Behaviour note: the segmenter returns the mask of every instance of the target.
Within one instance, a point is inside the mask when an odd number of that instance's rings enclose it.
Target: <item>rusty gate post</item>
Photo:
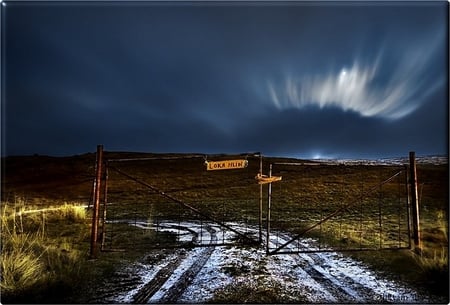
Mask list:
[[[420,231],[419,203],[418,200],[417,178],[416,163],[415,156],[415,152],[409,152],[410,170],[410,186],[412,214],[413,227],[413,231],[414,249],[419,255],[422,250]]]
[[[96,164],[95,188],[94,193],[93,211],[92,222],[91,237],[90,256],[91,259],[96,258],[97,254],[97,245],[98,225],[100,198],[100,186],[102,175],[103,151],[103,145],[97,145]]]
[[[262,223],[263,217],[262,213],[263,207],[263,186],[264,185],[260,184],[260,188],[259,207],[259,243],[262,243]],[[260,167],[259,172],[261,176],[262,174],[262,155],[263,154],[259,153],[260,159]]]

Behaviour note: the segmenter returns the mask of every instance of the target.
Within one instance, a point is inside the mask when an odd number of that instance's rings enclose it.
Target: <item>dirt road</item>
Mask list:
[[[230,285],[244,285],[258,287],[265,285],[269,287],[279,287],[280,299],[290,304],[303,300],[312,303],[427,303],[431,301],[403,284],[385,279],[363,264],[336,252],[278,255],[267,256],[264,249],[258,248],[232,246],[208,247],[204,243],[204,247],[176,251],[170,255],[150,264],[135,264],[126,273],[128,277],[133,274],[135,279],[133,287],[116,285],[114,295],[110,294],[103,301],[119,303],[202,303],[213,299],[216,292]],[[204,242],[214,244],[218,237],[223,231],[217,226],[213,224],[201,228],[196,224],[185,223],[185,238],[200,239]],[[166,227],[169,231],[172,225],[168,223]],[[289,235],[284,234],[286,242]],[[309,241],[303,241],[307,247]]]

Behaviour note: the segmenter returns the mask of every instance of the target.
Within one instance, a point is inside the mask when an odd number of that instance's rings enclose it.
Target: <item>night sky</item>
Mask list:
[[[94,152],[98,143],[110,151],[229,153],[260,152],[266,155],[306,158],[368,158],[406,156],[413,150],[419,155],[448,154],[448,2],[401,2],[393,3],[371,2],[208,2],[98,2],[2,2],[2,156],[41,154],[57,156]]]

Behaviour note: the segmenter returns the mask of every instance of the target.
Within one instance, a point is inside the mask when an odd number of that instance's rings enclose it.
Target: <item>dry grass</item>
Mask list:
[[[242,281],[235,281],[223,288],[218,290],[212,299],[207,303],[230,304],[271,304],[296,303],[298,304],[307,303],[307,299],[299,291],[297,294],[291,291],[287,291],[280,282],[273,280],[263,280],[260,278],[255,281],[250,281],[246,280]]]
[[[16,294],[25,290],[32,286],[42,278],[42,273],[44,270],[44,263],[42,258],[45,253],[46,248],[42,248],[42,241],[40,236],[36,234],[20,234],[9,232],[5,234],[5,235],[2,241],[3,247],[2,251],[1,264],[2,272],[0,286],[4,294]]]
[[[41,291],[51,290],[52,285],[60,285],[64,282],[68,285],[75,285],[81,273],[84,251],[74,246],[74,239],[57,235],[60,231],[54,231],[53,224],[65,223],[69,225],[75,222],[83,223],[86,219],[86,213],[77,205],[65,204],[59,208],[52,207],[48,210],[40,210],[26,208],[26,202],[21,199],[16,199],[14,203],[3,202],[1,214],[1,241],[2,245],[1,268],[1,287],[3,300],[27,301],[46,294]]]
[[[448,295],[449,274],[448,255],[448,228],[447,215],[446,211],[439,209],[431,211],[427,211],[424,215],[422,223],[424,234],[423,239],[421,255],[414,255],[415,262],[420,269],[421,279],[426,282],[429,287],[438,294],[445,294],[446,290]]]

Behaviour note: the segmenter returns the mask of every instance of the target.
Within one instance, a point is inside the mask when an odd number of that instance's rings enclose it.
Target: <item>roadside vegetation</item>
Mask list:
[[[117,276],[116,272],[132,262],[142,258],[146,252],[142,249],[131,252],[109,252],[99,253],[100,259],[90,259],[89,255],[91,224],[91,211],[84,205],[78,202],[65,202],[59,205],[57,200],[49,200],[44,204],[30,204],[22,198],[16,198],[10,202],[1,202],[1,253],[0,278],[1,304],[52,303],[88,303],[92,302],[101,303],[96,296],[106,283]]]
[[[375,270],[379,270],[383,275],[394,280],[399,280],[415,287],[424,294],[431,294],[449,300],[449,275],[448,254],[449,250],[448,245],[448,210],[438,209],[424,209],[422,205],[421,217],[422,248],[420,252],[412,250],[392,251],[380,251],[360,252],[348,253],[353,257],[366,263],[372,266]]]
[[[75,203],[66,203],[60,206],[52,206],[45,208],[40,207],[36,208],[28,206],[24,200],[16,198],[14,202],[2,202],[1,207],[1,279],[2,303],[40,302],[62,301],[71,296],[71,292],[79,286],[83,273],[83,262],[86,256],[86,245],[85,241],[88,236],[87,214],[85,207]]]

